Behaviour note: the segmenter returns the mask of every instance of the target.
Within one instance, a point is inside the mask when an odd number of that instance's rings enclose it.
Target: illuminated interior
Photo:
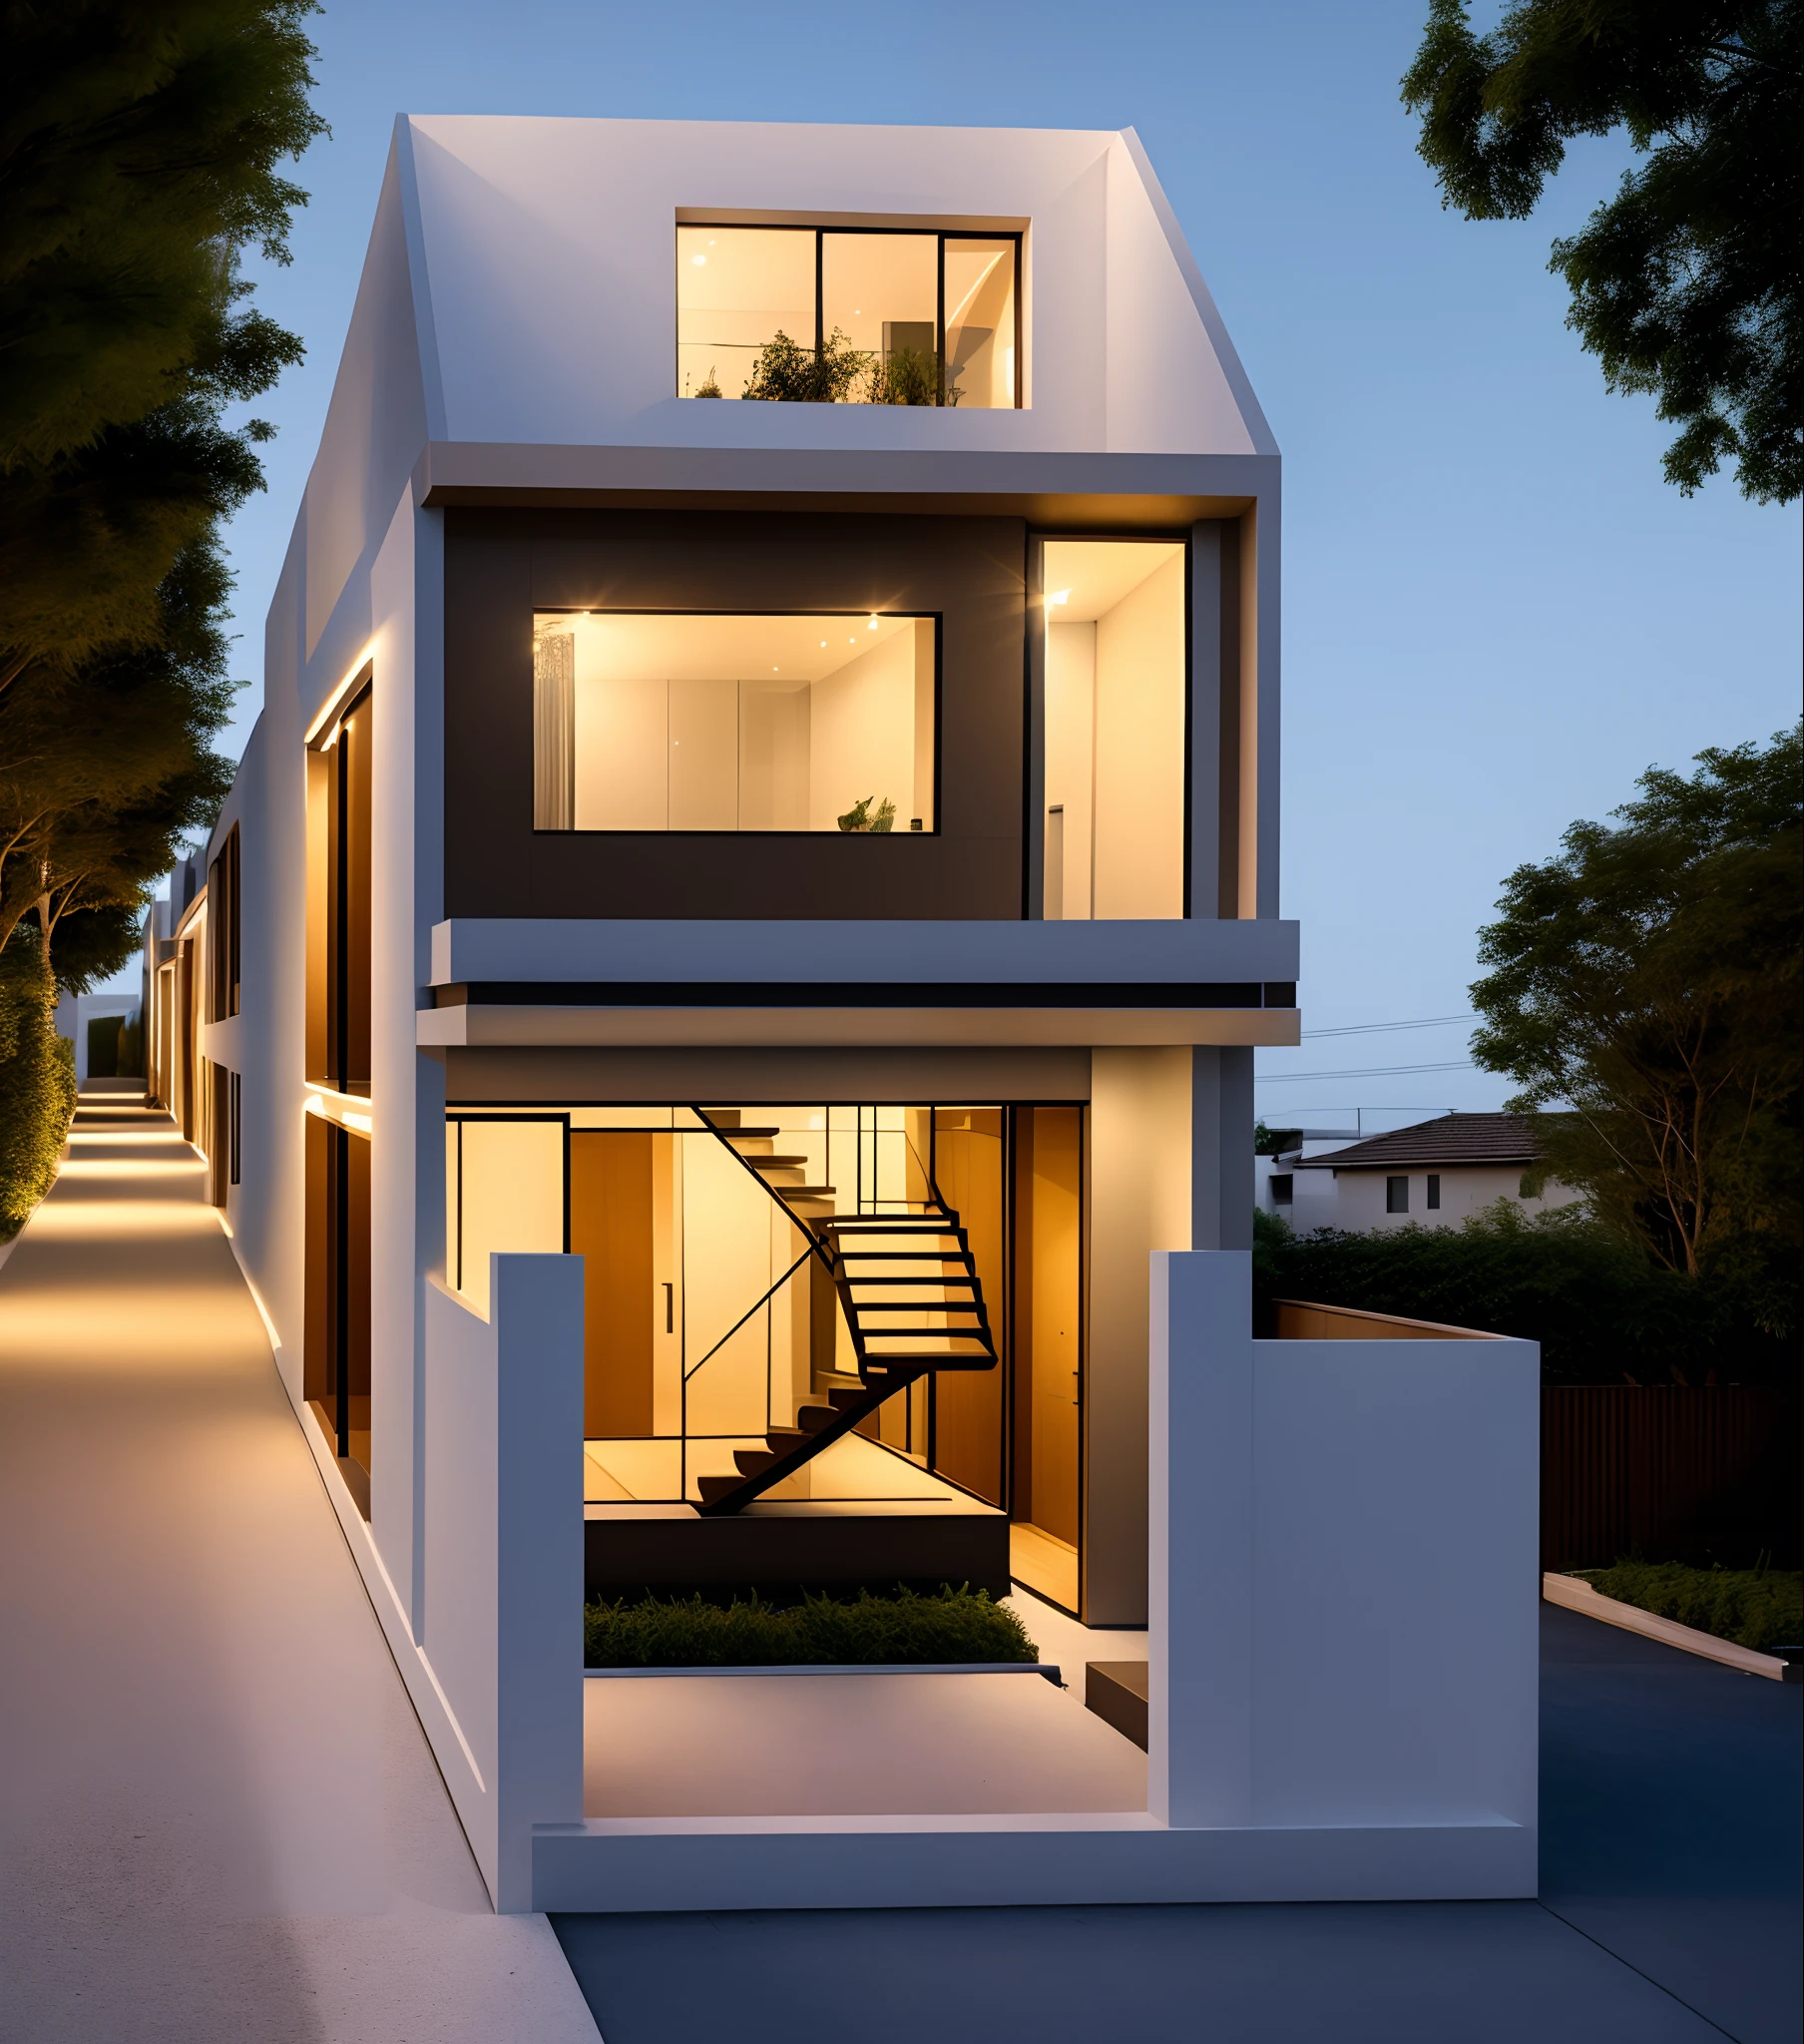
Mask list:
[[[1046,642],[1045,872],[1044,915],[1049,919],[1178,919],[1184,912],[1186,701],[1185,548],[1178,542],[1058,540],[1044,546]]]
[[[858,1381],[856,1353],[829,1275],[810,1251],[802,1227],[824,1217],[920,1214],[937,1192],[965,1227],[1003,1362],[994,1370],[938,1371],[891,1397],[869,1419],[766,1493],[775,1502],[803,1499],[901,1503],[957,1493],[1012,1512],[1021,1545],[1058,1602],[1075,1609],[1080,1538],[1082,1109],[1076,1106],[750,1106],[453,1110],[447,1122],[447,1281],[485,1312],[492,1252],[576,1253],[586,1257],[586,1478],[591,1505],[697,1502],[701,1477],[732,1471],[733,1450],[761,1448],[767,1429],[793,1427],[799,1407]]]
[[[537,613],[534,622],[535,827],[539,829],[865,832],[932,831],[935,826],[935,623],[906,616]]]
[[[762,350],[780,335],[811,351],[838,334],[862,357],[859,374],[841,401],[944,404],[968,408],[1013,408],[1019,404],[1019,236],[679,224],[676,230],[677,393],[684,397],[741,398]]]

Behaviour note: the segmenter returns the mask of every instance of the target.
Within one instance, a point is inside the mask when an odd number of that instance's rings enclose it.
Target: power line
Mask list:
[[[1471,1059],[1381,1068],[1358,1068],[1311,1072],[1294,1072],[1282,1071],[1255,1076],[1255,1084],[1272,1084],[1358,1077],[1397,1076],[1478,1069]]]
[[[1309,1030],[1301,1031],[1303,1039],[1410,1030],[1447,1025],[1478,1019],[1470,1013],[1450,1016]]]

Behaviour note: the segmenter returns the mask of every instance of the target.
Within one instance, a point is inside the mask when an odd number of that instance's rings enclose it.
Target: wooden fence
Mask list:
[[[1603,1566],[1631,1552],[1652,1560],[1702,1558],[1687,1549],[1794,1545],[1790,1516],[1795,1500],[1795,1400],[1781,1388],[1757,1385],[1700,1386],[1618,1386],[1543,1387],[1542,1565],[1551,1570]]]

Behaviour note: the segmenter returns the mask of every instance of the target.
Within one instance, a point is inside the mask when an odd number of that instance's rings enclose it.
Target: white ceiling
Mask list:
[[[1049,600],[1047,614],[1050,623],[1094,622],[1121,602],[1154,572],[1182,553],[1181,543],[1149,541],[1050,541],[1046,544],[1042,586]],[[1049,599],[1063,591],[1071,592],[1065,604],[1053,605]]]
[[[760,680],[768,684],[801,686],[821,679],[914,625],[912,617],[783,616],[596,612],[536,614],[535,633],[574,633],[583,675],[590,677],[678,680]]]

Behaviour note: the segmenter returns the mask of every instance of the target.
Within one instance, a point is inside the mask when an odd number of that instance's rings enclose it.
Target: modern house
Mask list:
[[[1259,1204],[1301,1232],[1327,1227],[1360,1232],[1408,1226],[1453,1227],[1503,1200],[1531,1217],[1575,1204],[1582,1196],[1548,1175],[1530,1118],[1512,1113],[1452,1113],[1341,1146],[1301,1143],[1295,1152],[1280,1152],[1258,1176]]]
[[[1536,1356],[1519,1341],[1251,1339],[1252,1047],[1297,1041],[1298,929],[1278,916],[1278,452],[1141,146],[1132,135],[464,118],[399,122],[333,398],[266,625],[263,707],[195,892],[157,932],[156,1083],[185,1112],[287,1388],[500,1909],[1532,1893],[1535,1875]],[[901,1583],[1025,1591],[1071,1687],[1006,1673],[584,1678],[584,1593]],[[1146,1757],[1081,1706],[1091,1658],[1145,1662]]]

